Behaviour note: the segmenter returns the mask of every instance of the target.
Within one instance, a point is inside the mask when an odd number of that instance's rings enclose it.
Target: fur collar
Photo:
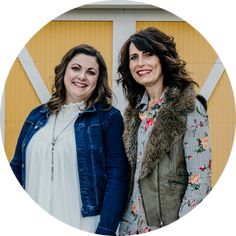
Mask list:
[[[187,114],[193,112],[195,107],[195,94],[193,86],[189,86],[181,93],[180,90],[175,88],[168,88],[165,97],[166,101],[161,108],[158,114],[158,117],[151,132],[149,140],[145,152],[141,170],[141,174],[140,179],[142,179],[146,176],[151,173],[152,169],[155,167],[155,163],[161,159],[164,153],[168,152],[170,149],[172,144],[185,133],[186,129],[186,118]],[[124,120],[125,126],[123,138],[132,173],[134,170],[136,161],[137,139],[137,132],[140,124],[139,111],[137,108],[133,108],[128,106],[124,114]]]

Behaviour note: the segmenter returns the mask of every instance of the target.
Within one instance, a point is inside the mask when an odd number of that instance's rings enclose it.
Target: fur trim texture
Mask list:
[[[155,165],[153,164],[160,160],[163,155],[161,154],[167,153],[170,149],[173,143],[181,137],[183,136],[186,130],[186,115],[194,111],[195,105],[195,99],[196,95],[192,86],[188,86],[182,93],[179,89],[173,88],[168,88],[165,97],[166,101],[161,108],[158,114],[158,116],[153,128],[150,134],[149,140],[145,151],[144,158],[142,164],[140,180],[149,174],[150,174]],[[134,172],[137,155],[137,134],[140,123],[139,112],[138,108],[132,108],[128,106],[125,112],[124,117],[124,122],[125,126],[123,138],[127,154],[131,169],[131,176],[133,176]]]

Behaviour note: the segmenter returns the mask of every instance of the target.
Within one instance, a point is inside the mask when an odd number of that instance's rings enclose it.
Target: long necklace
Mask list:
[[[54,177],[54,156],[55,146],[59,136],[63,133],[70,124],[77,118],[79,114],[76,114],[76,115],[63,129],[59,132],[57,136],[55,136],[55,130],[57,118],[57,114],[56,114],[54,122],[52,138],[51,145],[51,155],[52,153],[51,158],[51,180],[53,183]]]

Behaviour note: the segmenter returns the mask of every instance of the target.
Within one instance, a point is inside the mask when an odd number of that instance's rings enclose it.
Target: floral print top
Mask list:
[[[185,134],[183,143],[187,170],[189,175],[188,186],[179,211],[179,216],[182,217],[197,205],[207,194],[211,188],[210,176],[211,172],[211,153],[208,135],[209,134],[208,127],[208,119],[204,108],[200,104],[199,107],[203,108],[188,115],[187,120],[187,131]],[[151,108],[149,114],[146,114],[149,98],[147,92],[145,92],[140,104],[140,111],[139,116],[141,120],[138,132],[138,139],[136,171],[135,172],[133,190],[128,206],[127,210],[123,215],[119,230],[119,235],[130,235],[143,233],[151,231],[158,228],[151,227],[147,225],[146,218],[143,206],[139,184],[139,179],[143,157],[148,140],[150,134],[154,123],[158,117],[158,113],[161,107],[165,102],[165,90],[163,94]]]
[[[211,150],[209,136],[208,118],[207,114],[205,110],[201,104],[198,104],[196,111],[188,115],[187,120],[187,130],[185,134],[183,143],[184,147],[185,157],[187,170],[189,175],[188,185],[179,212],[180,218],[186,214],[202,201],[205,196],[210,192],[211,188]],[[198,100],[197,99],[197,103],[201,103]]]

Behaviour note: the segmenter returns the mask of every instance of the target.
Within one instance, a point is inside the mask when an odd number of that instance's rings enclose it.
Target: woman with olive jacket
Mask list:
[[[200,100],[204,101],[201,96],[197,98],[194,89],[195,83],[185,69],[185,62],[179,58],[172,38],[155,28],[147,28],[131,36],[125,43],[121,49],[119,71],[120,76],[118,83],[122,84],[124,92],[129,104],[124,114],[124,133],[123,138],[130,167],[130,181],[129,200],[122,218],[119,231],[120,235],[128,235],[144,233],[161,227],[171,223],[187,213],[198,204],[199,204],[211,189],[211,153],[208,140],[209,134],[207,113]]]

